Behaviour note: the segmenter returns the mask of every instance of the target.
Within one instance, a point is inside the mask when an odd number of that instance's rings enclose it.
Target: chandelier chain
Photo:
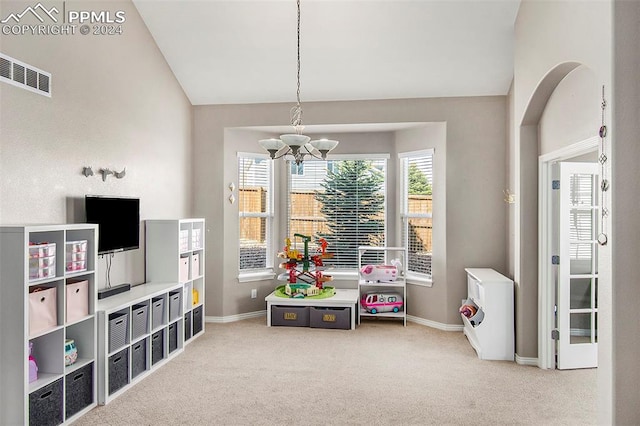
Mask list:
[[[295,129],[298,134],[301,134],[303,130],[302,121],[302,109],[300,99],[300,72],[301,68],[300,51],[300,34],[301,19],[300,0],[297,0],[297,93],[297,103],[291,110],[291,124]]]

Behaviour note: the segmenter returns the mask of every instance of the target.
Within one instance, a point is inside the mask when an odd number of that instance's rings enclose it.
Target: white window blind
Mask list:
[[[272,267],[271,232],[273,217],[273,187],[272,162],[265,157],[254,154],[238,154],[238,196],[239,218],[239,245],[240,249],[239,260],[239,271],[247,271],[263,269]]]
[[[304,174],[289,174],[288,183],[288,235],[295,244],[294,234],[302,234],[312,238],[312,251],[320,238],[324,238],[328,244],[327,251],[335,255],[324,263],[336,269],[357,269],[358,246],[365,245],[385,246],[386,221],[385,202],[386,158],[358,159],[304,162]]]
[[[569,237],[572,243],[570,246],[570,253],[572,264],[571,269],[572,273],[587,272],[591,270],[591,260],[596,252],[595,245],[597,242],[597,215],[598,211],[597,189],[598,185],[596,176],[588,174],[572,174],[570,177],[570,183],[569,194],[571,207],[569,225]]]
[[[428,279],[432,278],[432,246],[433,224],[432,218],[433,208],[433,198],[432,194],[433,182],[433,149],[419,152],[400,154],[401,170],[401,215],[403,223],[403,245],[408,249],[408,272],[421,275]]]

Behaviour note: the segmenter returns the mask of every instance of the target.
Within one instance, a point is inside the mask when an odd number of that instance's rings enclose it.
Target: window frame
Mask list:
[[[410,159],[427,156],[431,156],[431,174],[432,204],[435,198],[434,194],[434,184],[433,179],[435,175],[434,169],[435,163],[435,149],[430,148],[428,149],[398,153],[399,167],[399,184],[400,212],[398,216],[401,231],[400,233],[401,245],[409,250],[409,244],[407,240],[409,235],[408,228],[410,219],[428,218],[431,219],[432,229],[432,235],[435,224],[433,218],[433,203],[431,213],[408,213],[409,169],[408,165]],[[407,283],[410,284],[429,287],[433,287],[433,268],[430,275],[423,272],[417,272],[409,270],[409,259],[407,259],[406,272],[407,270]],[[433,243],[431,256],[433,261]]]
[[[266,229],[265,236],[266,250],[265,267],[261,268],[243,269],[240,268],[241,253],[240,254],[241,247],[238,243],[238,279],[239,283],[271,279],[275,279],[274,262],[274,238],[273,238],[275,223],[275,175],[273,162],[268,155],[260,153],[244,152],[238,152],[236,165],[238,167],[236,175],[238,180],[237,188],[239,193],[242,188],[240,176],[241,171],[239,165],[241,159],[259,159],[264,161],[267,166],[267,212],[261,213],[243,212],[238,201],[238,224],[237,228],[240,236],[240,223],[242,218],[247,217],[256,217],[265,218],[266,222]]]
[[[387,153],[372,153],[368,154],[345,154],[329,155],[326,160],[305,160],[308,161],[323,161],[327,163],[334,163],[340,161],[358,160],[367,161],[375,161],[384,160],[384,174],[383,191],[384,195],[383,212],[383,228],[384,238],[387,245],[389,244],[389,240],[388,229],[389,225],[388,221],[389,217],[388,211],[389,193],[388,187],[389,179],[389,162],[391,155]],[[332,268],[329,274],[336,280],[357,280],[359,276],[357,265],[352,268]],[[288,175],[286,184],[286,200],[288,205],[291,192],[290,184],[292,175]],[[288,236],[290,232],[290,210],[287,206],[286,218],[284,226]],[[327,250],[331,253],[331,247]]]

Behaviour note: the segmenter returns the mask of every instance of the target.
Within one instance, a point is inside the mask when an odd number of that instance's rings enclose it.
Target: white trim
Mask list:
[[[258,311],[241,314],[221,317],[213,316],[205,316],[205,323],[219,323],[217,324],[235,322],[248,319],[262,317],[266,317],[266,310]]]
[[[515,357],[515,362],[520,365],[529,366],[539,367],[539,360],[538,358],[526,357],[520,357],[516,352]]]
[[[275,279],[276,275],[272,268],[268,268],[263,270],[256,270],[244,272],[240,272],[237,278],[240,283],[259,281],[266,280],[271,280]]]
[[[413,151],[398,153],[398,158],[401,159],[416,156],[432,155],[433,157],[435,149],[433,148],[429,148],[429,149]]]
[[[326,160],[317,160],[320,161],[343,160],[377,160],[382,159],[389,160],[391,156],[389,153],[371,153],[367,154],[332,154],[328,155]]]
[[[333,277],[334,280],[348,281],[346,280],[356,281],[360,278],[357,269],[350,269],[344,270],[336,269],[332,269],[326,272]]]
[[[553,308],[555,297],[554,293],[548,284],[552,282],[553,272],[550,262],[552,251],[550,236],[552,232],[551,197],[552,165],[556,162],[592,152],[598,149],[599,137],[592,137],[552,152],[539,156],[538,177],[538,204],[539,208],[538,213],[538,337],[538,366],[542,369],[555,369],[556,365],[555,357],[556,343],[551,337],[551,332],[555,327],[554,320],[555,314]]]
[[[245,157],[253,158],[257,158],[269,160],[271,159],[269,154],[260,153],[252,152],[244,152],[238,151],[237,154],[237,158],[247,158]]]
[[[545,162],[562,161],[581,155],[589,153],[598,148],[599,137],[595,136],[549,153],[539,156],[539,162]]]
[[[235,315],[221,317],[213,316],[205,316],[205,323],[217,323],[219,324],[235,322],[253,318],[266,317],[267,311],[258,311]],[[446,324],[420,318],[415,316],[407,315],[407,320],[414,323],[444,331],[459,332],[463,332],[463,325]]]
[[[446,324],[433,321],[410,315],[406,316],[407,321],[413,322],[422,325],[444,331],[462,332],[464,327],[462,324],[458,325],[454,324]]]
[[[433,287],[433,280],[425,274],[412,272],[407,272],[406,281],[408,285],[422,286],[425,287]]]

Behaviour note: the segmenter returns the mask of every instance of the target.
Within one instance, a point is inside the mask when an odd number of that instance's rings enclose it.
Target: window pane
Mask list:
[[[245,270],[265,268],[271,266],[269,250],[269,242],[271,215],[271,205],[270,192],[272,187],[271,162],[263,158],[257,157],[238,157],[238,175],[239,239],[240,252],[239,256],[240,270]]]
[[[432,273],[432,245],[433,225],[432,221],[433,205],[432,189],[433,185],[433,155],[429,153],[422,153],[402,158],[401,162],[403,187],[401,204],[403,220],[403,245],[407,247],[408,253],[408,271],[411,272],[424,274],[430,277]]]
[[[405,229],[408,234],[405,239],[409,257],[408,266],[409,271],[431,275],[432,253],[432,218],[408,218]]]
[[[296,233],[312,237],[314,244],[320,238],[324,238],[328,243],[328,251],[334,254],[334,258],[326,261],[327,265],[343,269],[355,269],[357,265],[357,247],[363,245],[385,245],[385,210],[384,212],[386,160],[332,160],[329,167],[326,161],[305,161],[304,175],[289,174],[289,212],[288,235],[292,238]]]
[[[241,235],[240,240],[240,270],[249,269],[266,268],[267,251],[266,230],[266,218],[240,217],[240,224]]]
[[[268,191],[270,183],[270,161],[260,158],[240,158],[238,166],[239,168],[239,188],[238,197],[239,209],[241,213],[265,213],[269,211],[268,200]]]

